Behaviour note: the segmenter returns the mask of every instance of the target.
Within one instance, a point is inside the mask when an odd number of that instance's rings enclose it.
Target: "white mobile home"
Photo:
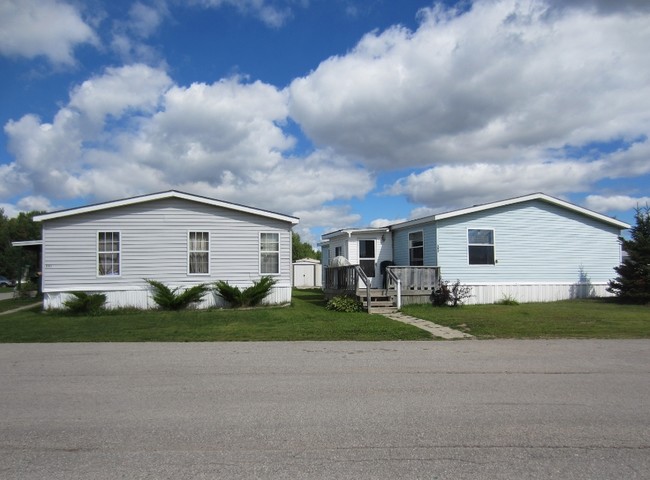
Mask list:
[[[71,291],[100,292],[107,295],[109,307],[132,306],[142,308],[154,308],[147,279],[157,280],[171,287],[185,287],[222,280],[244,288],[264,276],[272,276],[277,282],[265,303],[286,303],[291,301],[291,229],[299,220],[291,216],[176,191],[163,192],[45,214],[34,218],[43,224],[42,281],[45,308],[59,308]],[[220,305],[221,298],[207,294],[200,307]]]
[[[529,195],[430,216],[393,225],[388,228],[384,242],[391,245],[390,259],[396,265],[389,268],[402,276],[408,275],[415,279],[428,269],[437,273],[429,277],[453,282],[459,279],[462,284],[472,287],[472,296],[468,303],[492,303],[506,297],[526,302],[609,295],[605,290],[608,280],[615,276],[614,267],[621,263],[620,231],[631,227],[626,223],[541,193]],[[341,252],[354,252],[359,238],[366,230],[349,229],[323,235],[323,258],[331,258],[335,247]],[[423,285],[414,285],[404,276],[401,288],[418,291]],[[374,258],[376,271],[381,262],[387,258],[383,256]],[[350,258],[351,263],[359,265],[359,259],[352,254]],[[373,289],[379,283],[373,280]],[[424,289],[436,287],[428,284]]]

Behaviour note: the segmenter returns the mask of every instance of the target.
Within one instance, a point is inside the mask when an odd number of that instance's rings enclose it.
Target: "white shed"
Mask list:
[[[297,288],[318,288],[322,287],[322,266],[320,260],[309,258],[304,258],[293,263],[293,285]]]

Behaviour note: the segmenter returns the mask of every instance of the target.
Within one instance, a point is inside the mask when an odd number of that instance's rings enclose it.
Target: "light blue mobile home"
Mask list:
[[[71,291],[100,292],[106,294],[109,307],[132,306],[142,308],[154,307],[147,279],[159,280],[171,287],[184,287],[221,280],[245,288],[263,276],[270,275],[278,281],[265,303],[286,303],[291,301],[291,228],[299,221],[295,217],[176,191],[168,191],[40,215],[34,219],[43,223],[42,286],[45,308],[60,308]],[[201,307],[220,305],[220,298],[208,294]]]
[[[529,195],[430,216],[393,225],[389,228],[392,239],[392,259],[395,265],[406,267],[436,267],[444,281],[459,281],[472,288],[472,296],[468,303],[492,303],[508,296],[521,302],[548,301],[570,298],[609,295],[605,289],[608,281],[614,276],[614,267],[621,263],[620,233],[631,226],[618,220],[541,193]]]

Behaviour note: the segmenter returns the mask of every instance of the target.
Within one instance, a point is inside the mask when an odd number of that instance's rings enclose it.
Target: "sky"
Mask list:
[[[650,202],[650,5],[646,0],[489,0],[436,2],[417,0],[0,0],[0,206],[8,217],[30,209],[50,211],[173,189],[297,216],[301,220],[295,231],[314,244],[324,232],[346,227],[374,227],[539,191],[634,224],[634,208]]]

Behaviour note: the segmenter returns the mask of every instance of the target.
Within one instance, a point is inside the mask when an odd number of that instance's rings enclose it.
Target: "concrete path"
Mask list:
[[[474,338],[472,335],[444,326],[439,325],[429,321],[406,315],[400,312],[388,313],[383,315],[393,320],[412,325],[429,332],[433,335],[445,339],[467,339]]]
[[[0,312],[0,316],[10,314],[23,310],[31,309],[32,308],[38,306],[42,304],[43,303],[39,301],[34,303],[3,312]]]

